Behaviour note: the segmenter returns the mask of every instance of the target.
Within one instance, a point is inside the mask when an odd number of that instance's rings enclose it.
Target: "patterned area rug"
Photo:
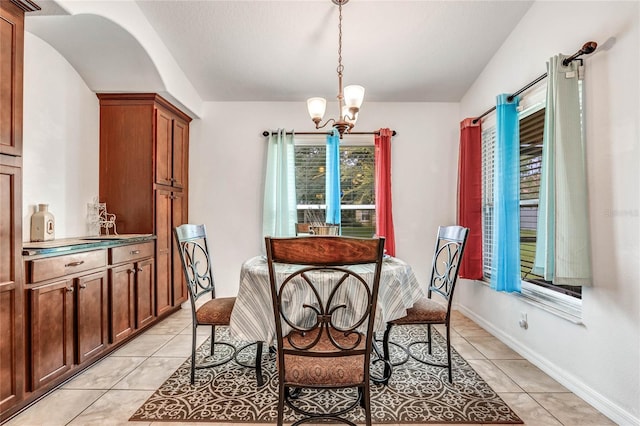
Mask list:
[[[374,424],[394,423],[489,423],[522,424],[521,420],[484,380],[480,377],[460,355],[453,351],[453,384],[449,384],[446,369],[428,366],[412,360],[395,368],[388,386],[372,385],[372,420]],[[277,379],[274,353],[266,353],[263,357],[263,374],[266,384],[260,388],[256,387],[255,371],[232,362],[213,369],[196,370],[196,385],[190,385],[190,357],[134,414],[130,420],[137,421],[164,421],[242,423],[264,423],[275,424],[277,416]],[[307,407],[338,407],[351,401],[356,393],[350,390],[338,391],[306,391],[298,398],[301,405]],[[424,339],[427,329],[416,327],[395,327],[392,339],[402,344],[414,339]],[[443,357],[444,339],[434,332],[434,358]],[[364,413],[359,409],[352,411],[349,419],[356,423],[364,423]],[[285,422],[294,421],[299,417],[286,407]],[[208,341],[197,350],[200,355],[208,353],[209,345]],[[372,374],[380,375],[381,363],[373,363]],[[220,339],[229,339],[226,329],[220,328]],[[250,348],[243,356],[245,362],[252,357]],[[400,357],[403,353],[396,349],[394,356]]]

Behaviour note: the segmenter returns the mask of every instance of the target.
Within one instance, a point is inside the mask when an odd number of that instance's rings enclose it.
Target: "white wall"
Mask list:
[[[23,241],[30,241],[30,218],[39,203],[49,204],[49,210],[55,217],[56,225],[55,238],[75,237],[87,235],[86,206],[98,193],[99,139],[99,103],[95,94],[91,92],[73,67],[51,46],[27,31],[25,35],[24,76],[23,174]]]
[[[193,120],[190,130],[190,181],[189,220],[194,223],[205,223],[209,234],[218,290],[221,295],[234,295],[237,291],[242,261],[264,252],[262,234],[262,200],[266,143],[263,131],[280,127],[300,131],[315,131],[306,111],[306,104],[302,101],[297,103],[205,103],[202,120]],[[426,280],[432,254],[432,244],[438,224],[452,224],[455,220],[459,116],[458,105],[454,103],[364,103],[356,131],[372,131],[386,126],[399,132],[392,140],[392,184],[397,256],[406,260],[413,266],[419,279]],[[328,116],[338,107],[328,104]]]
[[[497,94],[516,90],[546,71],[545,61],[556,53],[573,54],[585,41],[594,40],[600,44],[596,52],[586,58],[585,98],[586,106],[587,153],[594,282],[594,286],[583,290],[583,325],[574,324],[537,308],[514,296],[497,293],[480,283],[464,282],[457,291],[457,302],[461,309],[573,391],[620,424],[640,424],[640,257],[639,170],[640,74],[639,59],[640,55],[639,2],[536,2],[490,62],[460,103],[462,116],[473,116],[487,109]],[[529,327],[526,331],[517,326],[521,311],[528,314]]]

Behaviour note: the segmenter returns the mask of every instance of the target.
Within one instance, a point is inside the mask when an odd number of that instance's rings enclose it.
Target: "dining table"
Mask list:
[[[239,288],[231,315],[229,329],[232,336],[243,341],[253,342],[260,341],[272,347],[276,342],[276,333],[268,265],[266,256],[256,256],[245,261],[241,267]],[[374,329],[378,332],[383,332],[387,322],[403,317],[416,301],[425,296],[426,288],[419,283],[410,265],[398,258],[389,256],[385,256],[382,264]],[[365,276],[374,274],[376,264],[346,266]],[[275,274],[287,274],[294,268],[303,267],[299,265],[274,264]]]

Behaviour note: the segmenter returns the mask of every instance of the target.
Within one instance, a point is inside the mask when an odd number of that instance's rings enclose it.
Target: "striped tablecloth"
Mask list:
[[[230,326],[231,334],[241,340],[249,342],[256,341],[263,341],[270,345],[275,344],[275,327],[267,262],[265,256],[258,256],[244,262],[241,269],[240,284],[234,308],[231,315]],[[424,287],[420,285],[409,265],[401,260],[391,257],[386,257],[383,262],[378,299],[378,309],[376,315],[376,330],[383,331],[387,321],[403,317],[408,309],[420,298],[425,296]],[[373,264],[364,266],[352,266],[360,274],[374,274]],[[276,265],[282,273],[286,272],[286,268],[296,268],[296,266]]]

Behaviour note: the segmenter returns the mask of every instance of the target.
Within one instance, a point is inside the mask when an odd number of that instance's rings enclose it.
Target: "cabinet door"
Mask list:
[[[136,294],[137,298],[136,309],[136,323],[138,328],[142,327],[153,321],[155,317],[155,302],[154,289],[155,285],[154,274],[154,262],[152,258],[147,260],[141,261],[136,264]]]
[[[156,108],[155,133],[156,143],[155,147],[156,153],[155,157],[156,163],[156,183],[162,185],[171,185],[173,181],[172,172],[172,136],[173,116],[162,108]]]
[[[189,128],[187,123],[179,119],[175,118],[173,121],[173,136],[172,140],[173,146],[173,164],[172,162],[173,169],[172,176],[173,180],[172,185],[177,188],[185,188],[186,186],[188,169],[187,170],[188,146],[188,132]]]
[[[156,191],[156,254],[156,302],[157,314],[160,315],[171,307],[172,255],[172,202],[173,192],[166,190],[160,189]]]
[[[29,290],[31,306],[31,353],[32,375],[32,390],[36,389],[55,379],[71,369],[73,364],[73,284],[72,280],[63,280],[31,289]]]
[[[18,166],[18,158],[0,155],[0,314],[0,412],[4,411],[22,399],[24,386],[23,305],[23,286],[21,258],[21,186],[21,170]]]
[[[97,273],[77,278],[76,287],[77,351],[77,360],[78,364],[82,363],[105,350],[108,343],[108,283],[106,271]]]
[[[0,8],[0,119],[0,153],[20,156],[22,152],[22,117],[23,103],[22,99],[23,83],[23,64],[24,12],[15,5],[8,1],[0,1]]]
[[[19,345],[22,341],[22,337],[21,317],[16,310],[21,306],[17,303],[17,296],[19,292],[16,291],[15,285],[2,283],[0,287],[0,400],[0,412],[14,405],[21,400],[23,392],[23,384],[22,377],[18,372],[24,370],[23,361],[24,357],[19,349]]]
[[[109,301],[111,322],[110,325],[110,338],[112,343],[119,342],[131,334],[135,329],[135,273],[134,264],[130,263],[110,269],[109,286]]]
[[[186,282],[177,245],[174,238],[172,238],[173,279],[172,284],[172,302],[173,306],[177,306],[188,300],[188,295]],[[185,223],[186,219],[185,209],[186,207],[186,201],[183,193],[174,193],[174,196],[172,200],[172,227],[176,227]]]

